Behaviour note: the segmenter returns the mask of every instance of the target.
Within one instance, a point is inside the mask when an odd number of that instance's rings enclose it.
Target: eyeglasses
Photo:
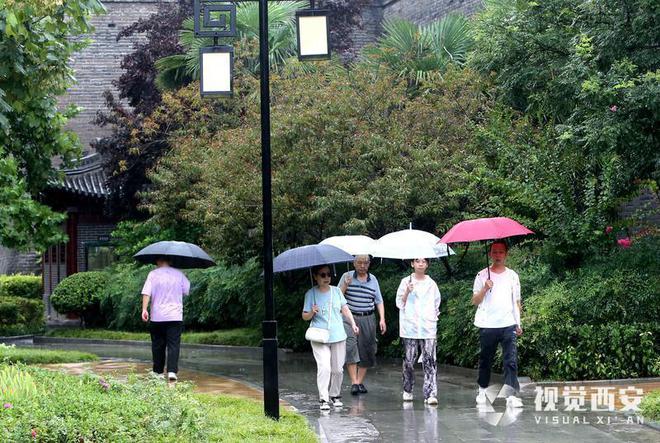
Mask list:
[[[328,273],[323,272],[316,274],[322,278],[331,278],[332,276],[332,274],[328,272]]]

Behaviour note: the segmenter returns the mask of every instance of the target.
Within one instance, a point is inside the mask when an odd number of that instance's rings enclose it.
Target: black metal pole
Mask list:
[[[271,178],[270,116],[269,70],[268,19],[268,7],[267,0],[259,0],[259,21],[260,33],[259,37],[261,118],[262,164],[263,247],[264,284],[265,304],[265,318],[262,325],[263,337],[264,406],[265,415],[278,421],[279,413],[278,366],[277,351],[277,323],[274,316],[273,276],[272,237],[272,211]]]

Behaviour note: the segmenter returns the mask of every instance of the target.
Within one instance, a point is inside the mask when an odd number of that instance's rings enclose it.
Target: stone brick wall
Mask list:
[[[648,190],[641,193],[640,195],[629,202],[621,206],[619,214],[620,213],[621,218],[634,218],[639,220],[642,225],[650,225],[658,227],[660,226],[660,202],[656,194],[649,190]]]
[[[38,263],[39,255],[33,252],[23,253],[7,248],[0,246],[0,275],[23,274],[41,274],[41,265]]]
[[[351,37],[352,37],[354,44],[354,48],[358,51],[366,45],[375,42],[378,36],[382,32],[383,8],[380,1],[376,0],[372,5],[363,9],[361,16],[362,24],[360,28],[354,30]]]
[[[102,0],[107,10],[106,14],[91,18],[96,30],[90,37],[93,42],[82,51],[73,57],[72,65],[78,83],[69,89],[67,95],[60,99],[60,105],[76,104],[84,109],[77,116],[69,121],[68,127],[79,135],[84,151],[91,152],[89,143],[98,137],[103,137],[109,133],[108,128],[100,128],[91,123],[95,118],[97,111],[106,109],[103,94],[105,90],[109,89],[116,93],[111,81],[118,79],[122,72],[120,65],[122,58],[133,50],[134,43],[144,37],[134,36],[115,41],[120,30],[141,18],[145,18],[156,12],[160,3],[171,3],[176,0]]]
[[[354,31],[352,36],[356,49],[359,50],[367,44],[375,42],[382,31],[382,25],[384,20],[397,17],[403,18],[418,24],[425,24],[439,19],[452,12],[462,13],[469,16],[480,10],[483,6],[483,0],[374,0],[371,6],[364,9],[362,13],[362,28]]]
[[[425,24],[441,18],[452,12],[461,13],[467,15],[471,15],[481,9],[483,4],[483,0],[383,0],[383,18],[386,19],[394,17],[400,17],[414,22],[418,24]]]

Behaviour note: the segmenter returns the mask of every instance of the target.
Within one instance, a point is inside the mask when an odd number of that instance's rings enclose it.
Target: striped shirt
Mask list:
[[[375,305],[382,304],[383,300],[378,281],[374,275],[369,273],[366,282],[358,280],[357,271],[343,273],[338,285],[341,288],[346,277],[351,273],[352,281],[346,291],[345,296],[348,305],[351,312],[358,313],[373,311],[375,309]]]

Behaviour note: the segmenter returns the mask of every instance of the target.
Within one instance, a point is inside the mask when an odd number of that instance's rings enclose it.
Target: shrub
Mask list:
[[[108,270],[110,277],[106,286],[101,293],[100,307],[101,315],[106,326],[112,329],[135,331],[143,331],[147,329],[147,324],[141,320],[141,291],[148,274],[153,268],[152,266],[118,265]]]
[[[640,405],[640,411],[643,417],[655,421],[660,421],[660,390],[654,390],[649,394],[644,397]]]
[[[217,329],[226,329],[251,325],[258,326],[263,318],[263,281],[260,275],[261,270],[259,264],[254,258],[241,265],[231,266],[219,265],[208,269],[191,271],[188,276],[191,282],[191,291],[189,296],[184,299],[184,323],[190,328],[206,330]]]
[[[243,265],[231,266],[219,265],[208,269],[185,271],[191,283],[191,293],[184,298],[184,323],[186,328],[198,330],[228,329],[238,327],[259,325],[263,317],[262,282],[259,265],[256,260],[250,260]],[[110,271],[111,277],[102,292],[100,305],[102,316],[107,326],[112,329],[135,331],[146,330],[147,324],[141,321],[141,290],[148,274],[152,267],[148,266],[137,267],[133,265],[118,265]]]
[[[0,336],[32,334],[42,331],[45,327],[44,310],[43,302],[39,300],[28,299],[20,297],[0,297]]]
[[[73,313],[78,314],[85,325],[89,325],[99,321],[99,304],[101,293],[107,284],[108,278],[106,273],[98,271],[82,272],[74,274],[66,278],[57,285],[50,298],[53,307],[60,313]]]
[[[0,276],[0,296],[5,296],[20,297],[32,299],[42,299],[43,292],[42,279],[40,276],[25,275],[12,275],[10,276]]]

